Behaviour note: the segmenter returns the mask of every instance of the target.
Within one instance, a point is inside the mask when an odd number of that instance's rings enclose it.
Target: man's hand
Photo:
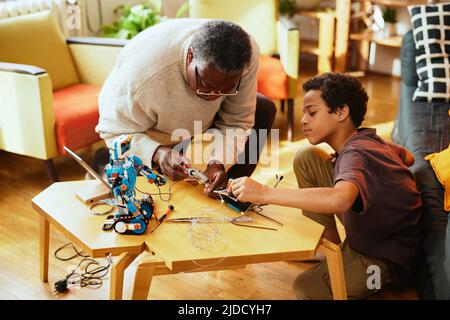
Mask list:
[[[248,177],[240,177],[242,178],[233,179],[228,186],[227,191],[232,193],[239,201],[244,202],[250,202],[258,204],[264,203],[264,198],[265,194],[269,191],[269,187],[268,187],[257,182]]]
[[[214,195],[213,191],[226,186],[227,180],[227,174],[225,168],[223,164],[217,161],[211,161],[208,165],[206,170],[204,173],[209,179],[208,183],[205,184],[204,193],[212,198]]]
[[[156,149],[156,150],[153,156],[153,162],[159,165],[163,174],[167,176],[173,180],[182,180],[189,177],[186,169],[191,167],[190,160],[186,157],[182,155],[178,152],[169,147],[161,146]]]

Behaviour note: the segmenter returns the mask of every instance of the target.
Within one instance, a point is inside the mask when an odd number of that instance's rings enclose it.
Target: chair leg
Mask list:
[[[42,160],[47,172],[47,174],[51,182],[51,183],[58,182],[59,180],[59,179],[54,163],[52,159],[47,159],[49,160]]]
[[[285,100],[284,99],[280,101],[281,111],[283,114],[285,111]]]
[[[288,107],[287,118],[287,127],[288,125],[287,137],[290,142],[293,140],[294,120],[294,108],[293,110],[294,104],[294,99],[288,99],[287,102]]]
[[[328,267],[331,286],[333,297],[336,300],[347,300],[347,292],[342,254],[339,246],[323,238],[322,237],[318,250],[321,254],[325,256]]]

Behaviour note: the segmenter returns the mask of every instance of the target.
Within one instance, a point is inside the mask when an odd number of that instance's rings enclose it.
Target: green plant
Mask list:
[[[396,23],[397,21],[396,14],[396,10],[393,8],[391,8],[387,7],[383,13],[383,18],[386,24],[387,23]]]
[[[279,13],[282,15],[287,15],[290,17],[294,15],[296,10],[295,1],[296,0],[279,0]]]
[[[114,15],[120,15],[118,19],[111,25],[105,25],[101,27],[101,35],[107,37],[125,39],[131,39],[139,33],[147,28],[157,24],[169,18],[161,15],[161,0],[149,0],[148,2],[132,6],[129,4],[121,5],[114,10]],[[189,5],[187,1],[181,5],[176,14],[177,18],[182,17],[189,7]]]

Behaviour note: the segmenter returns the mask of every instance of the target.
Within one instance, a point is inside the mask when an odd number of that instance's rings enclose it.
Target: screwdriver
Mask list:
[[[159,226],[170,214],[174,209],[174,206],[170,205],[169,206],[166,212],[157,220],[157,224],[155,226],[152,230],[151,233],[153,233]]]

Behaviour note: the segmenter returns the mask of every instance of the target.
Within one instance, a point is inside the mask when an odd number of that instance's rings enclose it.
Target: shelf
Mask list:
[[[401,48],[402,36],[395,36],[384,38],[377,35],[372,32],[366,30],[366,31],[359,33],[354,33],[350,34],[350,38],[351,40],[362,41],[369,41],[374,42],[377,44],[387,46]]]
[[[313,11],[309,10],[297,10],[297,15],[304,17],[316,19],[319,21],[318,40],[308,40],[300,37],[300,52],[305,53],[312,54],[317,56],[317,67],[318,73],[328,72],[332,71],[333,61],[335,27],[336,13],[332,10],[317,10]]]
[[[428,2],[425,0],[353,0],[356,2],[369,2],[376,5],[382,5],[392,7],[405,7],[411,5],[416,5],[425,4]]]
[[[295,12],[297,13],[295,14],[302,16],[319,19],[324,16],[330,16],[330,15],[334,17],[335,16],[335,12],[330,10],[331,11],[317,11],[303,10],[299,10]]]

